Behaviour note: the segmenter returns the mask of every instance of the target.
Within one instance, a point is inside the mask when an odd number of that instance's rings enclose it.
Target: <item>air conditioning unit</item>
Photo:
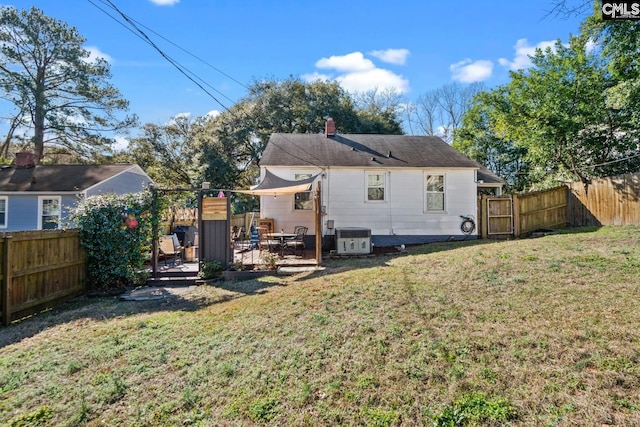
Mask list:
[[[367,254],[371,253],[371,230],[366,228],[352,227],[335,228],[336,246],[336,250],[338,254]]]

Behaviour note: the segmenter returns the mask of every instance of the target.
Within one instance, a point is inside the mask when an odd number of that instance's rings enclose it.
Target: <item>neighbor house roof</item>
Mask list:
[[[374,134],[340,134],[329,136],[322,134],[293,134],[273,133],[260,161],[260,166],[310,166],[325,167],[329,166],[352,167],[414,167],[479,168],[478,164],[471,160],[437,137],[433,136],[384,135]]]
[[[28,168],[21,168],[13,166],[0,166],[0,191],[7,192],[82,192],[97,184],[128,170],[132,170],[144,174],[140,166],[128,164],[106,165],[90,165],[78,164],[76,165],[39,165]]]
[[[477,178],[479,186],[488,187],[493,187],[505,185],[505,181],[487,168],[479,164],[479,168],[477,172]]]

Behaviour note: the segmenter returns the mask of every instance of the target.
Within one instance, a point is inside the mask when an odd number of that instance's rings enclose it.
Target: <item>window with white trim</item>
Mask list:
[[[305,191],[305,192],[294,193],[294,210],[313,210],[313,198],[312,191]],[[303,180],[309,178],[313,176],[311,173],[294,173],[294,181]]]
[[[8,197],[6,196],[0,196],[0,228],[6,228],[7,226],[7,217]]]
[[[445,209],[445,176],[438,174],[428,174],[426,177],[426,212],[443,212]]]
[[[61,216],[61,198],[59,197],[39,197],[39,221],[38,228],[43,230],[50,229],[58,229],[59,227]]]
[[[366,201],[386,201],[386,174],[383,172],[376,172],[374,173],[367,173],[367,180],[366,182],[367,188]]]

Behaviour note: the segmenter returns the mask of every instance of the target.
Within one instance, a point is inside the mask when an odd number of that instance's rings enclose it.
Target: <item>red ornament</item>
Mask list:
[[[137,228],[139,224],[138,221],[133,214],[129,214],[126,219],[125,222],[127,228],[132,229]]]

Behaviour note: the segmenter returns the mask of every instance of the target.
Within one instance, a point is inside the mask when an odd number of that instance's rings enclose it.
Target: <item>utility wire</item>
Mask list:
[[[640,153],[633,155],[619,159],[614,160],[605,162],[599,164],[591,165],[591,167],[599,167],[628,160],[638,157],[640,157]]]
[[[135,19],[131,18],[132,21],[154,34],[165,41],[181,50],[197,60],[211,68],[249,91],[250,88],[243,83],[209,63],[203,59],[163,36],[152,29],[146,26]]]
[[[143,31],[125,14],[109,0],[103,1],[101,3],[107,4],[114,10],[138,33],[138,37],[142,38],[145,42],[154,48],[158,53],[181,73],[207,94],[210,97],[220,105],[224,110],[229,111],[229,109],[215,96],[210,92],[200,83],[193,78],[190,74],[195,75],[169,56],[152,41],[147,34]],[[87,0],[92,4],[102,11],[106,13],[103,9],[97,6],[92,0]],[[108,14],[109,16],[113,18],[112,16]]]
[[[97,8],[133,34],[154,48],[159,54],[208,95],[224,108],[224,110],[233,115],[230,110],[200,84],[193,79],[190,74],[217,92],[231,102],[232,100],[180,64],[160,49],[149,37],[146,33],[138,27],[142,27],[164,40],[205,64],[247,89],[251,89],[232,77],[183,48],[136,20],[125,14],[110,0],[97,0],[102,4],[109,7],[119,14],[128,24],[128,26],[92,0],[87,1]],[[308,164],[324,170],[325,166],[315,163],[307,158],[301,157],[291,152],[280,145],[271,141],[270,144],[279,149],[290,156]],[[317,161],[320,160],[306,150],[299,148]],[[281,134],[287,140],[291,141],[285,134]]]

